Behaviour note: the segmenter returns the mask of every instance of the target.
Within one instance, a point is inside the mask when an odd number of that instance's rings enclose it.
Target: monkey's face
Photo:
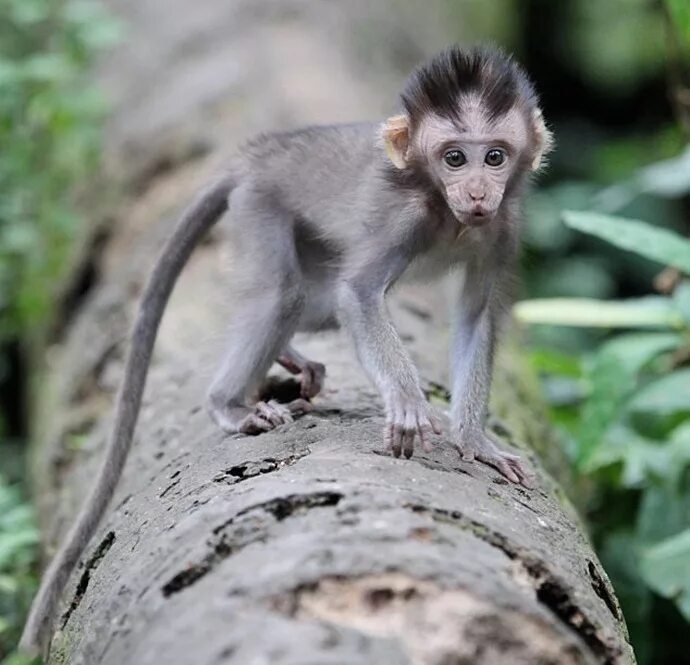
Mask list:
[[[525,154],[529,137],[528,128],[523,114],[514,109],[497,119],[491,120],[487,119],[480,104],[471,105],[467,104],[459,122],[433,116],[424,119],[420,125],[413,145],[419,152],[454,216],[463,225],[478,226],[488,223],[495,217],[500,208],[508,183],[518,170],[525,168]]]
[[[497,118],[492,118],[479,97],[467,97],[459,103],[457,117],[450,118],[430,113],[414,122],[414,132],[406,115],[389,118],[383,127],[382,135],[387,154],[396,167],[404,169],[414,165],[427,171],[457,220],[463,225],[480,226],[489,222],[496,216],[503,201],[507,186],[513,178],[539,168],[543,154],[550,149],[551,139],[539,110],[535,109],[531,116],[514,106]]]

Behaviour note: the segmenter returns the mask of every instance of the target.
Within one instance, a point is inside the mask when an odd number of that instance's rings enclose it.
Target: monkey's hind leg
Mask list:
[[[288,405],[280,404],[274,400],[258,402],[252,406],[246,405],[250,396],[256,393],[268,370],[291,335],[299,315],[300,302],[299,291],[295,289],[285,289],[281,295],[270,291],[260,295],[254,294],[241,308],[230,334],[230,340],[221,365],[212,383],[209,393],[209,412],[213,419],[224,431],[257,434],[292,421],[295,414],[310,409],[305,400],[298,400]]]
[[[301,396],[305,399],[310,399],[316,396],[322,389],[326,371],[325,366],[321,363],[309,360],[298,351],[289,343],[278,358],[277,362],[288,371],[293,374],[301,374]]]
[[[250,397],[255,395],[269,368],[286,346],[294,333],[303,309],[305,300],[302,276],[296,253],[290,220],[268,206],[264,200],[250,189],[237,189],[231,200],[231,211],[235,219],[239,250],[235,267],[235,304],[226,353],[209,389],[208,409],[213,420],[226,432],[260,433],[292,421],[295,414],[309,410],[309,404],[301,399],[284,406],[273,400],[247,405]]]

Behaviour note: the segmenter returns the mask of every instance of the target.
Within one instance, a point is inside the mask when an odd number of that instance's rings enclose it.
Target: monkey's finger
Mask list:
[[[495,465],[495,469],[496,468],[510,481],[516,484],[520,484],[521,480],[517,473],[513,469],[509,463],[503,460],[499,460]]]
[[[282,423],[291,423],[295,421],[288,407],[283,405],[279,403],[275,400],[269,400],[268,405],[278,416],[281,420]]]
[[[300,397],[303,399],[308,400],[312,398],[313,396],[311,383],[306,380],[303,380],[300,390]]]
[[[391,450],[392,446],[392,431],[393,427],[392,423],[387,422],[384,427],[383,435],[384,441],[385,450]]]
[[[325,366],[319,363],[314,362],[310,362],[307,367],[303,376],[303,397],[310,399],[316,396],[321,390],[323,386],[325,375]]]
[[[535,489],[537,486],[537,481],[535,476],[530,473],[526,473],[520,480],[520,484],[527,489]]]
[[[526,468],[522,460],[519,458],[509,460],[509,464],[520,480],[520,484],[529,489],[534,489],[536,486],[536,478],[534,474]]]
[[[263,402],[258,402],[255,407],[258,414],[260,416],[275,427],[283,424],[283,419],[278,412],[273,406]]]
[[[392,452],[395,457],[400,457],[402,448],[403,429],[402,425],[398,423],[394,423],[393,430],[391,445]]]
[[[415,428],[405,428],[403,432],[402,442],[403,452],[404,456],[408,459],[411,458],[414,452],[414,443],[416,432]]]
[[[257,434],[265,432],[273,428],[271,424],[256,414],[249,414],[242,423],[239,429],[240,433],[251,434]]]
[[[429,414],[429,419],[431,426],[431,428],[436,435],[442,435],[443,431],[441,422],[439,418],[433,414]]]
[[[473,462],[475,459],[475,453],[472,449],[464,447],[460,445],[456,445],[456,448],[459,453],[462,460],[468,462]]]
[[[294,400],[287,404],[287,407],[290,413],[294,416],[299,416],[309,412],[313,410],[313,406],[309,402],[301,398],[299,398]]]
[[[405,415],[402,437],[402,443],[403,453],[407,459],[411,458],[414,452],[414,444],[417,433],[418,424],[416,415],[414,411],[408,411]]]
[[[314,376],[312,371],[308,366],[303,370],[301,380],[300,393],[301,397],[305,399],[309,399],[314,396],[313,390],[314,384]]]
[[[417,427],[418,425],[418,432],[421,444],[423,449],[426,453],[430,453],[433,451],[433,447],[430,441],[430,438],[432,430],[432,425],[428,423],[424,423],[420,424],[418,420]]]
[[[492,456],[477,456],[478,460],[496,469],[511,482],[516,484],[520,484],[520,479],[511,467],[507,460],[502,457],[490,455]]]

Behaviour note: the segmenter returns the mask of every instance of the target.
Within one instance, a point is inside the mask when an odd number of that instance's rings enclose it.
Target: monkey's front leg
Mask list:
[[[485,428],[492,371],[493,357],[500,311],[499,296],[496,292],[498,285],[485,275],[483,280],[468,267],[463,293],[463,301],[460,305],[453,344],[452,370],[453,382],[451,414],[454,442],[464,461],[477,460],[495,468],[511,481],[529,487],[533,486],[533,479],[520,457],[504,450],[499,442]]]
[[[413,453],[415,439],[418,435],[424,451],[431,452],[430,436],[432,431],[440,434],[441,430],[421,389],[417,372],[386,312],[383,289],[372,288],[370,283],[363,287],[361,282],[345,283],[340,290],[339,301],[341,317],[354,340],[360,362],[379,391],[384,401],[386,416],[384,439],[387,448],[398,458],[403,453],[408,459]]]

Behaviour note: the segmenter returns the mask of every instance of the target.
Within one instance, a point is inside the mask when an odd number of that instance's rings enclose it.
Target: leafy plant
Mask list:
[[[35,589],[36,580],[34,571],[38,534],[30,507],[23,499],[17,487],[9,484],[0,475],[0,659],[9,654],[17,641],[26,609]]]
[[[75,185],[92,171],[98,158],[100,121],[105,107],[100,96],[84,83],[83,76],[95,52],[116,38],[115,25],[106,19],[95,4],[81,0],[5,0],[0,5],[0,188],[3,193],[0,203],[0,341],[36,331],[50,316],[56,288],[69,266],[68,260],[76,233],[83,222],[75,207]]]
[[[549,381],[559,380],[561,401],[554,403],[554,415],[567,437],[569,453],[578,472],[598,480],[591,508],[598,514],[593,522],[594,534],[612,577],[624,587],[620,594],[635,640],[648,626],[652,592],[671,600],[690,623],[690,394],[690,280],[681,276],[690,274],[690,240],[668,229],[598,211],[564,211],[561,216],[567,227],[604,241],[617,248],[676,269],[680,278],[672,293],[622,300],[547,298],[519,302],[514,311],[526,323],[590,327],[613,331],[594,351],[564,362],[553,362],[554,352],[541,350],[536,357],[539,368]],[[648,167],[623,186],[610,188],[594,200],[611,208],[613,203],[624,205],[641,192],[665,196],[690,193],[690,148],[679,158]],[[684,172],[666,176],[682,166]]]

